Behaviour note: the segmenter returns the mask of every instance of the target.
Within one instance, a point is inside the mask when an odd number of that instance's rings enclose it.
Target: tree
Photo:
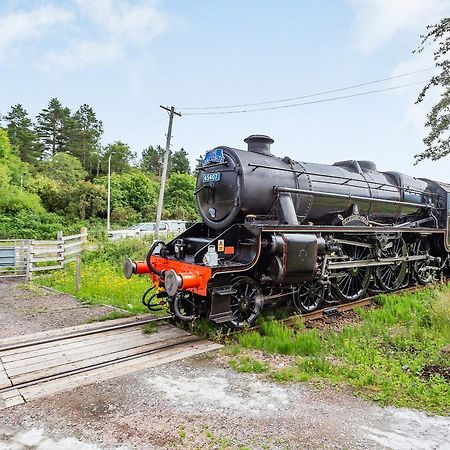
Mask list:
[[[167,187],[165,199],[164,218],[190,220],[197,218],[197,210],[194,192],[196,182],[194,177],[192,175],[173,173],[169,179]]]
[[[44,109],[37,117],[37,121],[36,132],[48,156],[52,156],[59,152],[67,152],[69,143],[72,137],[77,122],[72,117],[69,108],[64,108],[58,99],[54,98],[49,103],[48,107]]]
[[[0,185],[12,185],[10,184],[20,185],[24,176],[27,172],[28,168],[28,164],[21,161],[19,157],[15,154],[14,149],[11,145],[7,131],[0,128]]]
[[[181,149],[175,152],[174,153],[172,157],[171,171],[177,173],[191,174],[190,173],[190,165],[189,161],[187,157],[187,153],[182,147]]]
[[[50,161],[46,162],[43,168],[43,172],[47,177],[60,182],[68,186],[72,186],[86,178],[86,173],[82,166],[81,162],[75,156],[60,152],[53,155]]]
[[[96,115],[92,108],[87,104],[83,104],[73,116],[73,138],[69,145],[69,152],[81,161],[84,169],[92,176],[99,156],[100,144],[100,139],[103,132],[103,125],[101,121],[97,119]]]
[[[72,198],[67,207],[67,212],[71,213],[75,216],[77,216],[81,219],[86,219],[95,217],[102,213],[104,213],[106,209],[106,189],[102,186],[96,185],[90,182],[83,181],[83,182],[77,184],[72,194]]]
[[[136,156],[134,152],[132,152],[130,148],[127,144],[117,141],[111,144],[110,144],[104,148],[104,151],[101,157],[101,169],[103,174],[108,174],[108,160],[110,155],[113,154],[111,158],[111,170],[117,173],[124,173],[130,171],[132,163]]]
[[[202,167],[203,163],[203,158],[205,158],[201,155],[196,159],[196,163],[195,170],[199,170]]]
[[[130,220],[135,220],[139,214],[141,216],[136,220],[145,220],[147,221],[155,219],[156,207],[160,184],[155,177],[144,174],[140,171],[134,171],[129,173],[119,174],[114,173],[111,177],[111,218],[120,223],[125,224]],[[103,186],[106,190],[107,182],[107,177],[95,178],[95,183]]]
[[[439,71],[438,75],[434,75],[421,91],[416,102],[417,103],[422,102],[432,87],[442,89],[440,96],[440,100],[435,104],[427,115],[427,120],[425,126],[430,129],[429,134],[422,140],[426,146],[426,150],[415,156],[417,163],[425,159],[437,160],[449,154],[450,152],[450,135],[449,131],[450,121],[450,62],[448,59],[448,54],[450,50],[450,18],[443,18],[440,23],[428,26],[426,34],[421,36],[422,40],[420,45],[416,52],[419,53],[423,51],[426,45],[437,44],[437,48],[433,53],[436,67]]]
[[[5,117],[9,139],[13,147],[15,147],[21,160],[30,163],[35,163],[37,159],[41,159],[43,155],[43,147],[39,145],[37,135],[33,128],[33,124],[29,117],[27,112],[20,103],[16,105],[12,106],[10,112]]]
[[[163,164],[164,160],[164,156],[165,150],[159,146],[156,147],[150,146],[143,150],[142,154],[141,163],[140,162],[141,169],[148,173],[156,175],[160,177],[162,173]],[[169,162],[170,160],[170,154],[169,156]],[[170,167],[170,161],[169,164]]]

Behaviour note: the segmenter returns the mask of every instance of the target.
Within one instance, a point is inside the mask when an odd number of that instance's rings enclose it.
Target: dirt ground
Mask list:
[[[80,303],[71,296],[63,295],[36,285],[17,282],[0,281],[0,338],[22,334],[26,334],[80,324],[91,318],[109,313],[115,309],[108,306],[94,306]]]
[[[1,411],[0,418],[0,450],[31,449],[47,450],[152,449],[308,449],[349,448],[436,449],[450,449],[450,418],[429,416],[423,413],[404,409],[382,408],[354,397],[350,394],[328,388],[320,389],[308,383],[294,384],[278,384],[266,382],[262,376],[237,373],[222,364],[223,359],[211,354],[196,357],[146,370],[104,382],[95,384]],[[105,313],[101,308],[77,308],[77,303],[72,298],[39,289],[25,289],[23,285],[0,283],[0,337],[83,323],[89,317]]]

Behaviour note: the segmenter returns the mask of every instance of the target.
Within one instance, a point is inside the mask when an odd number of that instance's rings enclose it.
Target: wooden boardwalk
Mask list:
[[[171,325],[163,324],[153,334],[143,334],[141,321],[126,319],[118,319],[103,325],[96,324],[84,325],[34,334],[8,338],[0,340],[0,409],[17,405],[31,400],[96,382],[105,380],[220,348],[221,344],[216,344],[188,333]]]

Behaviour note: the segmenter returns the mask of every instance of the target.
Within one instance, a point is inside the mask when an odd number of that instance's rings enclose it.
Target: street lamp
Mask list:
[[[111,152],[108,159],[108,178],[107,199],[107,232],[109,232],[110,228],[110,212],[111,192],[111,158],[114,153],[115,152]]]

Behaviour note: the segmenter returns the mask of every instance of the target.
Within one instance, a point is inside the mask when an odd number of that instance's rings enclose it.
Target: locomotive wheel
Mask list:
[[[375,272],[378,286],[385,291],[393,291],[399,289],[403,284],[406,278],[408,265],[406,261],[396,263],[383,266],[378,266]],[[403,238],[391,240],[392,246],[382,251],[381,255],[383,258],[402,257],[407,256],[408,251],[407,246]]]
[[[435,270],[430,268],[431,262],[425,259],[426,260],[418,260],[413,263],[413,272],[418,283],[422,284],[424,285],[434,281],[435,277]],[[417,255],[430,255],[430,243],[428,239],[424,238],[417,241],[413,248],[414,254]]]
[[[236,293],[232,294],[230,307],[232,314],[237,318],[227,323],[234,329],[240,329],[252,325],[256,320],[261,312],[263,303],[261,290],[258,284],[250,277],[243,276],[236,279],[232,285],[233,289],[235,289]]]
[[[344,303],[355,301],[363,297],[367,290],[371,281],[372,269],[373,268],[362,265],[361,266],[348,269],[344,269],[345,271],[342,276],[339,276],[333,285],[334,294]],[[347,244],[342,244],[342,250],[344,255],[349,257],[348,261],[363,261],[371,258],[371,251],[368,247],[363,247]]]
[[[300,285],[299,291],[294,296],[294,305],[299,312],[306,313],[312,312],[318,309],[322,305],[323,301],[323,287],[317,285],[317,283],[311,282],[307,282]]]

